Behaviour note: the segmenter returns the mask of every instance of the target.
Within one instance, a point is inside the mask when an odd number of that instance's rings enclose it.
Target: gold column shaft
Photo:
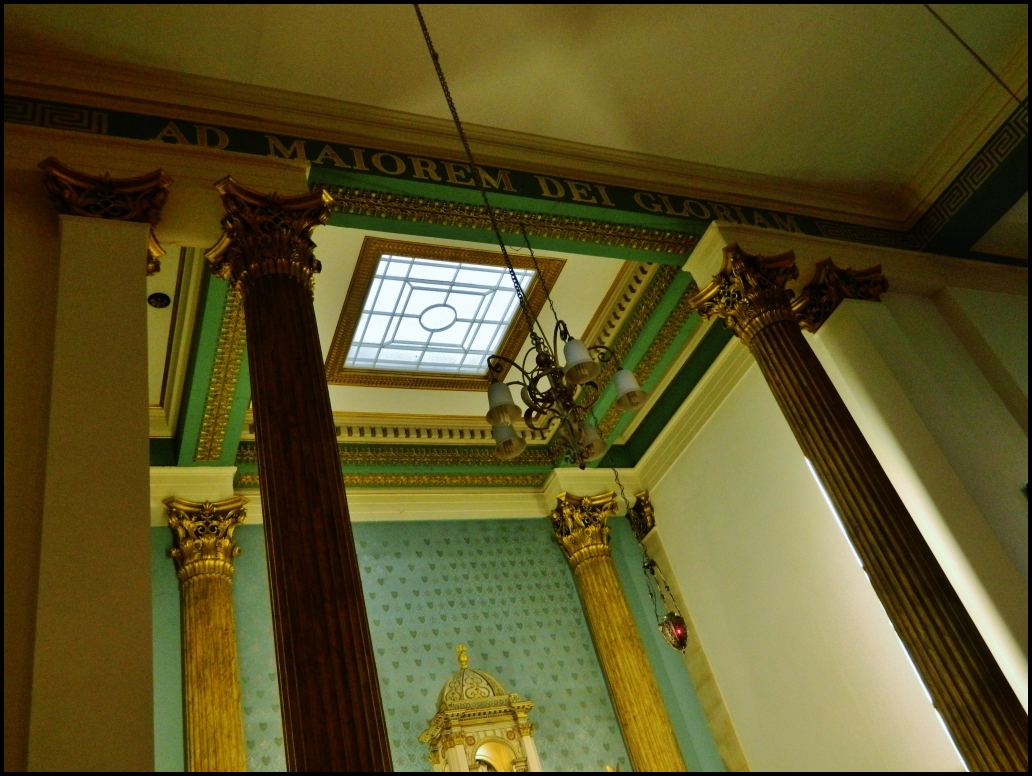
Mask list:
[[[239,677],[239,667],[232,597],[232,583],[230,578],[217,572],[200,574],[181,582],[181,591],[184,716],[186,735],[186,766],[189,771],[246,771],[246,763]]]
[[[576,566],[574,572],[596,649],[607,681],[631,760],[636,771],[686,771],[686,766],[682,757],[634,620],[622,592],[611,555],[591,557]]]
[[[821,364],[799,329],[800,323],[813,330],[834,311],[835,300],[825,306],[815,323],[791,307],[784,283],[798,274],[792,253],[771,257],[749,256],[736,245],[726,247],[722,271],[691,302],[705,317],[721,316],[750,349],[803,452],[816,471],[896,631],[912,659],[970,770],[1028,770],[1028,717],[960,599]],[[864,288],[886,287],[873,270],[843,271],[830,267],[838,277],[847,279],[851,296],[863,298]],[[818,290],[813,283],[807,288],[813,298]]]
[[[609,530],[604,524],[607,517],[615,512],[615,499],[613,493],[581,499],[563,493],[558,496],[559,504],[551,516],[556,533],[570,562],[599,659],[610,693],[634,771],[687,771],[686,766],[640,636],[617,575],[610,548]]]
[[[167,499],[169,521],[174,537],[172,555],[180,582],[183,695],[186,771],[246,771],[247,767],[242,713],[239,663],[232,595],[233,558],[239,551],[232,539],[233,530],[243,517],[243,499],[239,497],[213,504]]]

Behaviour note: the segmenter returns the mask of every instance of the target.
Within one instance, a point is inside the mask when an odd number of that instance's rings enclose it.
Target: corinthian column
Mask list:
[[[207,255],[215,274],[230,281],[243,298],[254,415],[287,762],[289,770],[362,771],[392,769],[375,663],[348,509],[312,298],[313,275],[321,268],[313,255],[312,229],[326,221],[330,196],[321,190],[292,198],[250,191],[228,178],[217,184],[225,209],[222,239]]]
[[[906,647],[968,766],[973,770],[1027,770],[1027,715],[967,612],[823,368],[800,331],[800,325],[814,330],[843,295],[876,298],[886,283],[874,269],[857,273],[824,265],[818,283],[809,285],[803,295],[824,309],[808,312],[797,302],[795,311],[785,283],[798,275],[793,253],[770,257],[750,256],[734,244],[725,248],[721,271],[690,302],[705,317],[719,317],[749,347],[804,453],[814,467],[839,516],[895,629]]]
[[[233,539],[234,528],[245,518],[246,499],[239,497],[217,502],[192,502],[173,497],[164,500],[173,537],[172,556],[180,583],[186,767],[188,771],[247,771],[241,704],[240,677],[232,594],[233,558],[241,552]]]
[[[606,521],[617,509],[614,493],[580,498],[561,492],[557,497],[557,505],[550,515],[554,532],[570,563],[581,597],[587,619],[633,767],[637,771],[683,771],[687,770],[643,645],[619,582],[611,555],[609,532]]]

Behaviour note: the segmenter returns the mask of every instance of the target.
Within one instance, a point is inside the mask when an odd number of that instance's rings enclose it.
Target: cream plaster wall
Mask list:
[[[962,766],[884,611],[809,469],[757,367],[751,367],[652,490],[657,522],[678,583],[705,648],[748,761],[754,770],[958,770]]]
[[[881,305],[846,300],[811,342],[826,369],[1023,703],[1027,704],[1027,501],[1019,489],[1027,480],[1027,438],[928,298],[889,293]]]
[[[119,447],[129,438],[115,433],[135,402],[127,399],[127,375],[135,361],[118,335],[106,343],[107,352],[120,350],[121,367],[104,387],[87,387],[88,373],[71,382],[54,406],[63,411],[54,416],[51,400],[58,276],[58,218],[55,206],[47,200],[38,163],[51,155],[82,172],[130,178],[163,167],[174,181],[156,233],[160,242],[206,248],[217,240],[222,209],[212,183],[227,173],[255,188],[291,193],[304,192],[307,165],[295,162],[6,124],[4,128],[5,466],[5,659],[4,666],[5,770],[44,767],[38,758],[49,756],[37,746],[31,764],[29,756],[30,705],[35,707],[33,663],[61,672],[83,662],[83,634],[99,645],[102,637],[89,621],[91,606],[72,607],[70,621],[55,613],[54,628],[41,636],[37,631],[41,532],[49,437],[56,434],[74,447],[81,441],[93,444],[74,475],[66,468],[67,486],[92,481],[93,495],[81,490],[66,506],[61,518],[84,530],[87,508],[135,486],[132,477],[107,479],[121,471],[106,440]],[[133,747],[150,747],[149,677],[145,704],[136,710],[137,691],[113,690],[99,701],[105,712],[67,702],[68,697],[97,695],[95,686],[64,685],[65,710],[43,703],[34,731],[51,724],[49,714],[71,711],[79,722],[61,723],[50,732],[72,737],[63,757],[76,758],[70,768],[97,766],[147,768],[153,760]],[[90,271],[86,261],[73,281],[85,283],[69,294],[75,304],[91,300],[119,315],[132,313],[111,299],[119,299],[117,271],[108,277],[115,285],[108,287],[100,275],[84,280]],[[88,542],[60,548],[58,570],[89,567],[98,574],[112,572],[101,555],[91,554]],[[83,409],[92,402],[124,412],[107,433],[95,437]],[[134,439],[142,440],[142,510],[146,508],[146,339],[141,350],[143,427]],[[105,746],[108,737],[135,736],[137,724],[143,724],[133,746]],[[91,322],[77,318],[73,342],[86,342]],[[117,656],[93,665],[98,671],[118,671]],[[81,580],[55,592],[80,594],[90,586]],[[145,299],[144,273],[124,276],[140,283],[134,298]],[[105,538],[107,550],[125,539],[113,529]],[[133,266],[143,266],[143,249],[133,251]],[[53,649],[41,658],[35,645],[48,643]],[[124,598],[122,587],[110,590],[112,602]],[[141,302],[139,323],[143,332],[145,304]],[[92,345],[78,355],[98,354]],[[52,677],[51,690],[63,681]],[[149,614],[149,596],[141,611]],[[90,730],[100,731],[91,741]]]
[[[60,223],[60,260],[47,443],[28,749],[28,770],[149,770],[153,764],[152,693],[148,496],[146,279],[143,264],[150,225],[62,215]]]
[[[26,768],[40,537],[45,472],[58,274],[58,248],[57,215],[44,194],[41,172],[5,170],[4,183],[4,758],[5,772]]]
[[[1008,373],[1018,384],[1027,401],[1028,393],[1028,296],[996,293],[971,289],[949,289],[950,294],[954,297],[997,357],[1002,361]]]

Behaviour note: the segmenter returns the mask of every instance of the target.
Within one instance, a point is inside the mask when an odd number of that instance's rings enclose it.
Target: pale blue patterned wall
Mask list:
[[[425,747],[416,739],[435,710],[437,692],[457,666],[454,648],[460,642],[469,646],[470,666],[490,671],[508,690],[535,702],[531,718],[539,727],[535,736],[545,771],[600,771],[608,764],[628,771],[629,762],[568,565],[553,538],[547,519],[543,519],[380,523],[356,523],[355,532],[395,767],[398,771],[429,770]]]
[[[286,767],[272,627],[272,618],[263,531],[261,525],[243,525],[236,529],[235,537],[243,552],[235,561],[234,603],[237,626],[248,770],[254,772],[285,771]]]
[[[629,771],[629,762],[568,565],[553,538],[547,519],[358,523],[354,527],[395,768],[404,771],[430,771],[425,747],[416,740],[435,710],[436,696],[448,675],[457,668],[454,645],[468,644],[471,667],[484,669],[495,675],[507,690],[536,702],[530,718],[539,726],[535,736],[545,770],[598,771],[608,765]],[[235,593],[249,770],[285,770],[262,527],[243,525],[235,533],[244,553],[236,560]],[[155,630],[156,676],[164,676],[165,695],[179,680],[178,655],[166,647],[173,635],[178,648],[178,634],[167,615]],[[175,591],[171,562],[157,558],[169,544],[167,529],[155,529],[155,590]]]

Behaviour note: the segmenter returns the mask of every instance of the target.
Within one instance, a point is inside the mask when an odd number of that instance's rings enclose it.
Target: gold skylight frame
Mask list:
[[[365,237],[326,359],[326,372],[329,385],[479,391],[485,391],[492,379],[487,375],[479,376],[353,368],[344,365],[375,271],[383,255],[399,255],[423,259],[497,267],[505,267],[501,253],[460,248],[444,245],[417,243],[371,237]],[[498,354],[515,360],[530,333],[523,316],[517,312],[501,341]],[[541,274],[549,289],[553,288],[566,262],[562,259],[537,256]],[[526,297],[535,316],[540,313],[546,298],[541,276],[535,276]],[[510,258],[517,269],[535,269],[530,255],[510,253]]]

